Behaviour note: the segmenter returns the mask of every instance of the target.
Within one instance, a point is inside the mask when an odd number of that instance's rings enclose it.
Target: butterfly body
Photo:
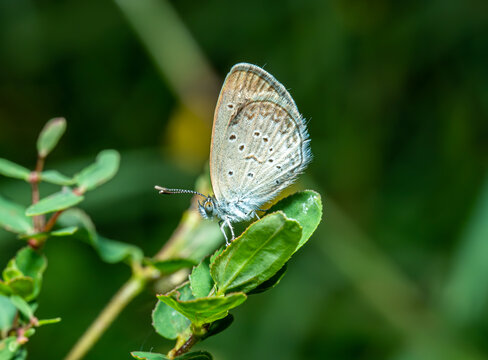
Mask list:
[[[224,82],[215,111],[210,156],[210,173],[214,196],[205,196],[204,203],[199,205],[199,211],[204,218],[218,217],[221,221],[221,228],[227,241],[225,226],[229,228],[234,239],[232,223],[251,220],[262,206],[274,198],[283,190],[294,182],[311,160],[310,141],[305,121],[299,112],[293,99],[285,88],[271,75],[259,67],[251,64],[243,63],[236,65],[231,69]],[[160,192],[170,193],[168,189],[160,188],[165,190]]]

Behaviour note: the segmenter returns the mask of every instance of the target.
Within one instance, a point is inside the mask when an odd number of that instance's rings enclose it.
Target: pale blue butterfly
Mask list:
[[[232,223],[249,220],[256,216],[261,206],[274,198],[283,190],[294,182],[299,174],[303,172],[311,160],[310,141],[304,118],[300,114],[293,99],[284,86],[271,75],[258,66],[246,63],[240,63],[232,67],[224,82],[217,104],[215,112],[210,153],[210,173],[214,196],[206,196],[193,190],[172,189],[156,186],[160,194],[187,193],[197,194],[205,198],[202,205],[199,201],[199,210],[204,219],[217,217],[220,221],[221,229],[228,244],[225,226],[229,228],[233,239],[235,238]]]

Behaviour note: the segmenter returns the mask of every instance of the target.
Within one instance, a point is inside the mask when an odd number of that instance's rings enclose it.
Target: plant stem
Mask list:
[[[162,278],[161,273],[153,268],[149,267],[142,267],[140,265],[133,267],[133,276],[114,296],[91,325],[77,342],[65,359],[66,360],[78,360],[82,358],[96,342],[104,332],[129,302],[139,294],[149,281],[154,281]],[[170,238],[154,257],[154,259],[166,259],[178,256],[186,244],[187,234],[200,223],[201,219],[199,215],[195,210],[196,199],[193,199],[193,205],[183,217],[183,219],[173,233]],[[138,278],[139,283],[130,285]],[[178,276],[179,272],[171,275],[173,277]],[[173,284],[175,288],[177,284]]]
[[[171,358],[173,358],[181,355],[187,352],[198,342],[198,338],[194,335],[192,334],[184,344],[180,347],[176,349],[176,348],[170,351],[168,355]]]
[[[77,360],[82,358],[88,352],[114,320],[130,301],[140,293],[144,288],[147,281],[145,277],[139,276],[133,276],[123,285],[101,312],[96,319],[74,346],[64,360]]]
[[[36,204],[40,198],[39,186],[40,178],[40,173],[42,172],[44,165],[44,161],[45,161],[44,157],[38,156],[35,169],[31,174],[30,179],[32,190],[32,204]],[[44,225],[44,216],[38,215],[33,217],[34,226],[37,231],[41,231]]]
[[[64,210],[59,210],[52,215],[44,227],[43,231],[46,232],[51,230],[55,224],[57,220]]]

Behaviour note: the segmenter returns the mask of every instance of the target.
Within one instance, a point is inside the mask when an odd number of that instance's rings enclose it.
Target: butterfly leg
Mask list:
[[[260,218],[256,211],[256,210],[253,210],[249,212],[248,215],[249,217],[250,215],[250,218],[256,217],[259,221]],[[259,208],[258,210],[261,211]]]
[[[231,232],[232,236],[232,237],[231,241],[235,239],[235,235],[233,229],[233,228],[230,221],[227,219],[226,218],[225,222],[229,228]]]
[[[222,233],[223,233],[225,239],[226,245],[227,247],[229,244],[228,239],[225,230],[226,221],[220,220],[222,221],[219,221],[220,228]]]

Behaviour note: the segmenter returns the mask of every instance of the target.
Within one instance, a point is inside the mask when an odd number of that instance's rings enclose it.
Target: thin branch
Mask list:
[[[169,354],[168,354],[171,358],[179,356],[188,352],[199,340],[193,333],[184,344],[180,347],[176,349],[171,350]]]
[[[77,342],[64,360],[79,360],[83,358],[90,349],[97,341],[120,313],[131,300],[138,295],[149,282],[162,279],[161,273],[152,267],[136,267],[134,273],[133,278],[126,283],[115,295]],[[192,205],[182,220],[169,239],[154,257],[160,260],[170,258],[177,255],[185,241],[189,232],[198,225],[201,220],[200,216],[195,210],[195,204],[197,200],[194,197]],[[140,288],[136,287],[130,285],[134,278],[141,280]],[[170,279],[178,276],[179,272],[170,275]],[[177,283],[182,283],[179,279]]]
[[[98,340],[105,331],[130,301],[140,293],[144,288],[146,283],[146,279],[142,277],[136,277],[134,276],[125,283],[114,296],[87,330],[75,345],[66,357],[65,360],[77,360],[83,358]]]
[[[31,184],[32,192],[32,204],[36,204],[40,199],[40,193],[39,189],[40,175],[43,169],[45,160],[44,157],[38,156],[35,169],[31,174],[29,180]],[[38,231],[41,231],[44,226],[44,215],[38,215],[33,217],[34,228]]]
[[[56,223],[57,220],[64,210],[59,210],[52,215],[44,227],[43,231],[46,232],[51,230]]]

